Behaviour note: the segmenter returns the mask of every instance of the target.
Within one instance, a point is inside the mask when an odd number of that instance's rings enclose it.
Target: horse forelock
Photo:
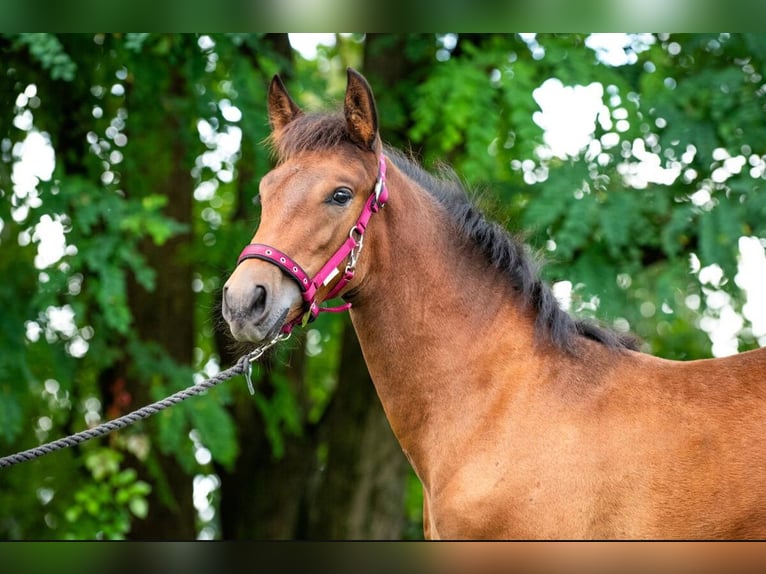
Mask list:
[[[301,152],[330,150],[344,143],[352,143],[349,134],[343,114],[339,112],[316,112],[301,115],[281,129],[273,131],[269,139],[269,143],[277,161],[281,163]]]

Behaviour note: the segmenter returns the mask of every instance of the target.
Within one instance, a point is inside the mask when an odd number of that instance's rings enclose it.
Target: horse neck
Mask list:
[[[427,445],[442,433],[467,425],[466,413],[479,413],[488,407],[499,384],[497,368],[513,369],[524,361],[515,362],[514,357],[532,357],[535,352],[534,317],[519,305],[511,285],[481,257],[471,257],[471,250],[455,236],[456,227],[440,204],[392,165],[389,169],[390,203],[371,222],[360,263],[364,263],[363,279],[353,300],[352,318],[370,374],[394,432],[423,480]]]

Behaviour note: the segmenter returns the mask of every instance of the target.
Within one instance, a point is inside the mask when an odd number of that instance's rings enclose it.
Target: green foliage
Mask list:
[[[413,125],[409,132],[411,140],[421,145],[425,152],[425,163],[431,164],[437,161],[450,163],[463,178],[470,182],[491,182],[506,179],[508,151],[516,140],[522,142],[524,146],[530,146],[540,138],[536,129],[528,130],[528,121],[535,107],[530,91],[534,86],[527,84],[529,71],[523,64],[510,64],[521,45],[511,38],[498,37],[487,40],[486,45],[476,46],[469,41],[460,44],[464,55],[435,64],[427,79],[416,87],[417,100],[413,113]],[[525,122],[514,125],[514,119],[521,119]]]
[[[23,411],[22,406],[16,397],[11,394],[11,389],[4,385],[0,393],[0,418],[3,422],[2,429],[4,439],[9,442],[15,438],[21,431],[23,427]]]
[[[141,209],[118,218],[121,230],[134,237],[149,236],[155,245],[162,245],[171,237],[182,231],[187,231],[185,226],[163,216],[158,211],[168,203],[168,198],[161,195],[150,195],[141,198]]]
[[[18,35],[15,42],[15,49],[27,48],[33,58],[37,60],[43,68],[49,72],[51,79],[58,80],[73,81],[77,70],[77,65],[65,51],[60,41],[55,35],[46,33],[27,33]]]
[[[149,38],[150,34],[146,33],[127,33],[125,39],[125,49],[136,52],[136,53],[140,53],[143,48],[145,42]]]
[[[201,441],[212,453],[215,461],[227,468],[231,469],[239,452],[238,444],[236,440],[235,423],[219,401],[211,400],[202,400],[189,403],[187,408],[190,427],[197,430]],[[215,399],[212,395],[209,399]]]
[[[160,398],[192,383],[196,371],[216,356],[210,318],[219,278],[229,262],[229,252],[211,252],[205,240],[218,233],[217,218],[194,217],[195,229],[171,216],[173,206],[158,183],[165,180],[178,162],[195,160],[176,155],[181,146],[170,146],[167,132],[152,140],[142,128],[148,119],[173,112],[171,100],[157,97],[167,89],[168,61],[189,63],[181,68],[197,106],[220,130],[235,124],[222,117],[217,101],[224,97],[235,99],[234,83],[254,84],[246,65],[232,78],[228,68],[207,69],[195,36],[153,35],[39,35],[3,36],[4,70],[11,82],[2,82],[0,189],[0,271],[13,279],[0,286],[2,301],[17,301],[0,315],[0,389],[2,417],[0,440],[4,451],[14,452],[86,427],[84,415],[102,420],[116,411],[108,393],[117,379],[130,382],[128,400]],[[150,246],[160,247],[184,241],[176,260],[161,263],[171,267],[199,260],[204,288],[200,295],[201,323],[198,362],[186,366],[170,359],[166,351],[138,337],[135,296],[139,288],[152,293],[165,287],[157,284],[157,262],[149,257]],[[58,494],[43,507],[34,494],[40,487],[60,494],[73,470],[86,465],[86,458],[69,456],[58,471],[39,476],[31,466],[12,469],[16,477],[30,485],[25,494],[2,502],[4,516],[30,516],[29,520],[0,521],[0,536],[39,538],[93,536],[98,522],[114,510],[101,504],[96,516],[83,498],[113,496],[117,485],[106,480],[87,480],[69,515],[81,512],[75,524],[63,520],[63,496]],[[209,397],[176,408],[169,419],[150,420],[144,430],[151,438],[148,453],[139,454],[158,486],[165,480],[155,457],[162,452],[177,458],[191,476],[199,468],[189,434],[193,428],[216,462],[231,467],[238,451],[233,420],[227,409],[228,393],[215,391]],[[15,115],[31,111],[35,127],[56,149],[54,177],[39,181],[33,193],[16,196],[10,176],[16,162],[16,144],[23,142],[29,132],[11,128]],[[34,267],[39,242],[35,229],[43,219],[61,223],[65,245],[61,258],[42,269]],[[208,148],[199,141],[194,118],[190,117],[176,137],[200,156]],[[232,217],[239,191],[231,184],[207,205]],[[130,529],[130,514],[122,514],[103,531],[105,536],[125,535]],[[23,108],[7,107],[33,82],[37,96]],[[72,324],[58,325],[50,311],[62,309],[71,315]],[[149,497],[121,502],[144,515]],[[218,53],[231,59],[237,52],[236,46],[223,44]],[[135,167],[132,162],[138,150],[153,161]],[[48,381],[60,389],[55,399],[45,400]],[[261,125],[247,136],[261,138],[266,134]],[[62,79],[72,81],[64,92],[60,86]],[[88,528],[76,528],[88,516]],[[48,520],[33,509],[49,512]]]
[[[144,519],[149,511],[146,496],[151,490],[151,485],[138,479],[134,468],[121,469],[122,454],[106,447],[88,453],[84,458],[85,465],[91,474],[94,482],[86,482],[74,492],[72,505],[67,508],[64,517],[69,526],[65,537],[69,539],[122,539],[130,529],[130,515]]]
[[[210,450],[214,460],[226,467],[231,467],[238,453],[234,424],[225,408],[230,399],[219,389],[213,389],[201,400],[183,402],[170,409],[166,409],[151,420],[150,424],[156,424],[157,436],[156,446],[163,453],[175,455],[183,467],[190,473],[194,471],[196,464],[192,442],[189,438],[190,430],[196,429],[202,442]],[[157,401],[189,386],[194,378],[194,371],[188,366],[180,365],[169,357],[158,345],[133,339],[129,345],[130,354],[135,361],[135,369],[137,373],[152,373],[149,382],[151,399]]]
[[[302,431],[301,418],[301,413],[294,394],[287,378],[283,373],[275,372],[269,377],[271,384],[271,389],[266,391],[270,395],[259,393],[255,395],[254,400],[264,420],[264,430],[272,446],[273,455],[277,458],[281,458],[284,454],[284,433],[298,434]]]

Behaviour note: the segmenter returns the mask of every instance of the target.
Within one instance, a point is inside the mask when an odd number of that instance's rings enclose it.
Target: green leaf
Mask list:
[[[111,482],[115,486],[125,486],[135,482],[137,477],[137,473],[135,469],[131,468],[128,468],[121,471],[115,475]]]
[[[129,508],[132,513],[137,517],[143,519],[147,517],[149,508],[149,505],[146,499],[141,497],[135,497],[130,500],[129,504]]]
[[[231,416],[222,405],[213,400],[211,396],[207,396],[190,405],[189,414],[192,426],[198,430],[202,442],[210,451],[213,459],[230,469],[236,458],[238,451],[235,427]]]

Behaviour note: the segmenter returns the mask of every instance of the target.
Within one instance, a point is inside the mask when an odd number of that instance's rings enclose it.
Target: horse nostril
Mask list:
[[[253,298],[250,309],[253,317],[258,317],[263,314],[266,307],[267,297],[267,293],[265,287],[257,285],[254,290]]]
[[[228,318],[230,314],[231,308],[228,298],[229,293],[229,289],[228,285],[225,285],[222,292],[221,303],[221,307],[224,318]]]

